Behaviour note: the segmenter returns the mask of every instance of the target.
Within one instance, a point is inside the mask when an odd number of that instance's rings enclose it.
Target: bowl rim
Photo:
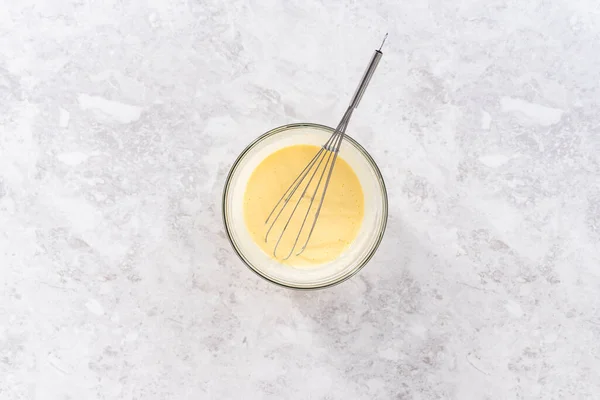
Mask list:
[[[386,185],[378,165],[365,148],[349,135],[345,134],[344,140],[350,141],[355,147],[365,158],[373,168],[380,184],[383,200],[383,220],[375,242],[371,250],[359,266],[350,273],[338,279],[324,285],[312,286],[296,286],[280,282],[272,279],[264,274],[250,262],[246,258],[233,239],[227,221],[226,204],[232,176],[240,162],[244,159],[245,155],[258,144],[267,138],[284,131],[303,127],[316,128],[323,130],[329,131],[333,133],[335,129],[325,125],[314,123],[293,123],[279,126],[268,131],[259,136],[246,146],[243,151],[239,154],[230,168],[226,178],[222,196],[221,208],[223,223],[228,241],[241,261],[252,271],[265,280],[278,286],[290,289],[305,291],[323,289],[335,286],[349,279],[354,276],[365,267],[375,254],[380,245],[386,230],[388,218],[388,197]]]

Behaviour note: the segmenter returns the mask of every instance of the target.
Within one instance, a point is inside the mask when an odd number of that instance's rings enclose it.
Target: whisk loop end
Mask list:
[[[376,50],[350,103],[339,124],[328,140],[295,179],[283,194],[266,219],[265,224],[270,224],[265,236],[265,242],[268,242],[269,235],[286,209],[288,204],[292,203],[292,198],[296,201],[289,215],[285,215],[281,221],[283,226],[275,244],[273,251],[274,258],[278,258],[277,252],[280,244],[294,216],[298,212],[304,215],[298,231],[293,241],[292,247],[282,259],[287,260],[293,255],[299,243],[302,243],[299,251],[295,253],[296,257],[306,250],[318,220],[336,161],[350,119],[354,110],[358,105],[375,70],[382,55],[381,49],[386,41],[388,34],[386,33],[380,48]],[[315,205],[315,199],[318,199],[318,205]],[[312,217],[312,222],[307,223]],[[302,203],[307,205],[300,207]]]
[[[388,33],[386,33],[383,40],[381,45],[379,49],[378,50],[378,51],[382,51],[380,50],[382,49],[385,42],[388,36]]]

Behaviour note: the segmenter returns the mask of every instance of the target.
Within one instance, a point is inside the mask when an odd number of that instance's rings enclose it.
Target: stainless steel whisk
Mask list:
[[[290,258],[297,246],[313,205],[314,201],[326,173],[327,175],[317,208],[308,235],[299,252],[295,255],[300,255],[306,248],[316,225],[323,203],[339,151],[348,124],[354,110],[358,105],[370,81],[383,54],[381,50],[389,34],[386,34],[379,49],[375,51],[367,68],[352,98],[350,104],[337,127],[331,136],[283,194],[267,218],[265,224],[271,223],[264,238],[266,243],[275,224],[299,187],[303,184],[309,174],[308,181],[284,226],[278,238],[272,254],[277,259],[277,249],[300,203],[320,168],[322,163],[326,158],[326,161],[309,204],[299,231],[295,238],[294,243],[284,260]]]

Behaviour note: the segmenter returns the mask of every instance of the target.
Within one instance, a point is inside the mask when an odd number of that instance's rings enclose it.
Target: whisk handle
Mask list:
[[[351,109],[357,108],[360,101],[372,77],[381,58],[383,54],[380,50],[375,50],[374,54],[355,92],[350,105]]]

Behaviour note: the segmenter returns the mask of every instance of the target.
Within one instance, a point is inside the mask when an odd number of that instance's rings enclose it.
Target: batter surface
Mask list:
[[[310,204],[311,199],[325,165],[324,161],[304,196],[300,197],[310,177],[304,179],[305,184],[300,186],[270,231],[266,243],[265,236],[274,217],[265,223],[271,211],[286,190],[319,150],[319,147],[311,145],[294,145],[279,150],[271,154],[262,161],[252,173],[246,187],[244,198],[244,215],[247,228],[255,242],[265,253],[283,263],[296,266],[322,264],[333,260],[341,254],[357,236],[364,216],[364,195],[358,178],[348,163],[338,156],[321,210],[314,230],[306,248],[300,255],[295,255],[302,249],[313,221],[324,187],[327,171],[317,192],[305,226],[291,257],[286,260],[282,260],[290,253]],[[276,257],[272,253],[285,224],[299,199],[300,202],[277,248]]]

